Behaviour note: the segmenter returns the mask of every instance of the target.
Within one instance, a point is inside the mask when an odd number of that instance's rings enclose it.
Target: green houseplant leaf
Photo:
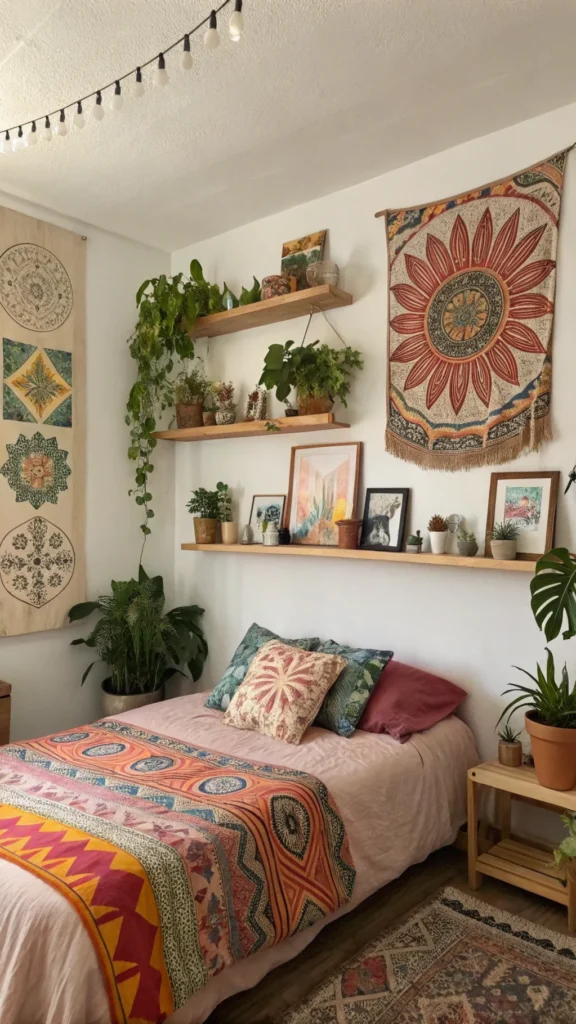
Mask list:
[[[576,636],[576,561],[566,548],[555,548],[540,558],[536,564],[535,575],[530,584],[532,610],[539,628],[543,630],[548,641],[555,639],[559,635],[565,616],[568,628],[563,632],[564,640]]]

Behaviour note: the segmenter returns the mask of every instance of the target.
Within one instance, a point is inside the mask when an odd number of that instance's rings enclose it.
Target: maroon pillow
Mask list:
[[[467,695],[465,691],[447,680],[420,669],[402,663],[392,659],[383,671],[356,728],[375,733],[387,733],[401,742],[406,742],[413,733],[428,729],[452,713]]]

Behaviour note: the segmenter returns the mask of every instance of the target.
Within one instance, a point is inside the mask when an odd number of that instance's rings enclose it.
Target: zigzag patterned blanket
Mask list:
[[[62,893],[77,910],[93,942],[106,984],[113,1023],[146,1024],[161,1022],[224,967],[280,941],[329,914],[350,899],[355,877],[344,826],[324,784],[306,773],[244,761],[114,721],[104,721],[79,730],[0,748],[0,856],[34,873]]]

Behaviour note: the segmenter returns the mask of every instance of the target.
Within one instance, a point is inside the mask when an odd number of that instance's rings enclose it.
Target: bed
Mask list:
[[[356,874],[351,900],[333,914],[277,944],[223,970],[169,1017],[169,1024],[201,1024],[222,1000],[257,983],[266,973],[300,953],[333,917],[346,912],[415,863],[421,862],[434,850],[452,842],[465,817],[465,781],[467,769],[479,760],[472,735],[463,721],[451,716],[403,745],[389,737],[358,731],[348,740],[322,729],[310,728],[299,747],[222,725],[222,714],[204,707],[205,694],[197,694],[142,708],[118,717],[119,722],[234,757],[309,773],[326,785],[345,825]],[[76,910],[54,889],[17,865],[0,858],[0,1019],[3,1024],[110,1024],[109,1004],[94,947]]]

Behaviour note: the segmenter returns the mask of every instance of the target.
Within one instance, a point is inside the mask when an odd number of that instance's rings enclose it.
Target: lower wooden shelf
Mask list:
[[[337,421],[333,413],[311,414],[292,417],[282,417],[266,420],[236,422],[232,424],[173,429],[155,432],[153,436],[158,439],[182,442],[195,442],[209,440],[264,436],[274,436],[280,433],[292,433],[341,429],[348,429],[350,424]]]
[[[514,885],[567,906],[569,902],[569,895],[566,883],[566,868],[557,868],[554,864],[552,849],[544,850],[526,842],[505,839],[477,858],[476,863],[477,870],[483,874]]]
[[[269,557],[320,557],[387,562],[404,562],[441,567],[455,567],[468,569],[533,573],[535,563],[521,560],[506,561],[489,558],[469,557],[450,555],[435,555],[427,553],[415,554],[404,552],[383,552],[358,549],[354,550],[342,549],[335,547],[303,545],[272,546],[268,547],[258,544],[245,545],[241,544],[230,545],[221,543],[209,544],[182,543],[182,550],[198,551],[216,554],[242,554]]]

